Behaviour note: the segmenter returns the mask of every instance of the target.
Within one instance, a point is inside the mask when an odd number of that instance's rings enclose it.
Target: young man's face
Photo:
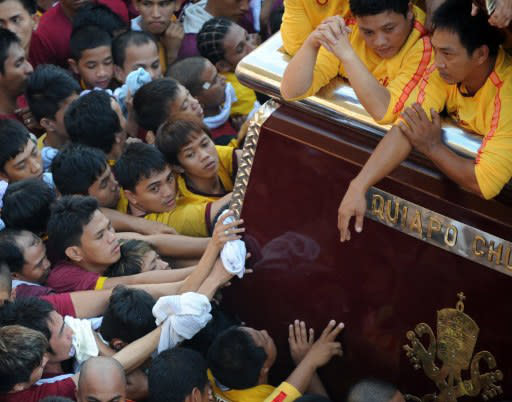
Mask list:
[[[234,71],[241,59],[254,50],[257,45],[255,42],[255,37],[248,34],[246,30],[237,24],[232,24],[227,33],[223,41],[224,53],[225,61],[229,64],[229,68],[225,69],[228,71]]]
[[[146,272],[158,270],[164,270],[169,269],[169,264],[163,260],[161,258],[158,253],[152,250],[146,253],[142,258],[142,264],[141,271]]]
[[[100,46],[96,48],[84,50],[79,60],[76,61],[70,60],[70,64],[75,74],[78,74],[85,84],[86,88],[90,89],[97,88],[105,89],[109,87],[114,71],[112,55],[110,46]]]
[[[435,51],[435,63],[441,77],[445,81],[449,84],[458,84],[467,78],[474,70],[478,65],[476,58],[476,51],[470,56],[466,49],[461,43],[458,34],[456,33],[441,29],[436,29],[433,34],[431,39],[433,47]]]
[[[105,169],[103,172],[89,188],[87,194],[95,198],[96,198],[100,205],[100,207],[111,208],[115,209],[119,200],[120,196],[120,188],[117,181],[114,176],[109,165],[107,164]]]
[[[249,0],[215,0],[216,7],[220,12],[219,17],[224,17],[232,20],[236,22],[242,18],[244,14],[248,13],[249,7]]]
[[[20,273],[15,272],[12,274],[13,278],[43,285],[46,281],[50,272],[50,263],[46,254],[46,248],[43,242],[39,238],[33,237],[30,233],[22,239],[19,240],[20,244],[23,248],[24,264]]]
[[[210,137],[204,132],[192,133],[189,136],[190,142],[182,148],[178,154],[178,160],[181,166],[185,170],[185,174],[193,181],[195,179],[211,179],[216,177],[218,172],[219,160],[218,154],[214,144]]]
[[[140,46],[133,44],[129,46],[125,49],[125,61],[123,67],[116,66],[116,77],[120,82],[125,83],[127,75],[141,67],[150,74],[153,80],[162,77],[161,65],[160,64],[159,52],[157,46],[154,42],[151,41]]]
[[[211,108],[219,106],[223,104],[225,100],[225,95],[226,81],[225,77],[219,74],[215,66],[208,60],[205,63],[203,71],[200,76],[200,80],[203,84],[203,89],[197,97],[197,99],[204,108]],[[204,89],[206,85],[209,89]]]
[[[64,322],[62,315],[53,310],[50,314],[48,321],[48,325],[51,335],[49,342],[51,348],[53,352],[49,356],[49,361],[53,363],[65,361],[71,357],[70,354],[72,347],[73,330]]]
[[[136,0],[135,5],[136,8],[139,12],[142,19],[142,29],[146,32],[148,32],[154,35],[162,35],[166,30],[171,22],[171,18],[175,10],[175,1],[171,0]]]
[[[173,102],[169,105],[169,112],[168,119],[177,114],[184,115],[189,114],[202,121],[204,115],[203,110],[197,99],[195,99],[185,87],[179,84],[178,94]]]
[[[34,27],[36,26],[36,17],[29,14],[29,13],[18,0],[8,0],[0,3],[0,27],[5,28],[16,34],[21,41],[21,45],[25,51],[28,51],[29,45]]]
[[[8,96],[13,98],[22,95],[25,89],[28,78],[33,71],[32,67],[25,57],[25,51],[19,44],[15,43],[9,47],[4,65],[4,74],[0,73],[0,84],[1,92],[4,92],[4,96]]]
[[[391,11],[384,12],[374,15],[362,16],[356,17],[357,23],[362,36],[365,41],[367,46],[375,52],[380,58],[387,59],[394,57],[400,50],[407,40],[412,29],[412,22],[414,18],[413,12],[409,10],[406,17],[402,14]]]
[[[12,183],[18,181],[29,178],[38,178],[42,176],[43,172],[42,158],[35,142],[29,139],[26,145],[22,151],[12,159],[6,162],[4,166],[3,172],[0,172],[0,178]]]
[[[96,210],[94,213],[90,222],[84,226],[82,235],[80,239],[80,245],[76,246],[79,254],[78,261],[75,257],[75,262],[94,266],[106,268],[120,259],[120,246],[114,230],[110,222],[100,210]]]
[[[171,169],[168,165],[163,171],[154,173],[148,178],[144,178],[139,181],[135,187],[135,192],[125,190],[125,193],[132,205],[148,213],[159,213],[171,211],[176,207],[176,196],[177,188],[175,179]]]
[[[264,364],[267,368],[271,368],[276,359],[277,355],[277,350],[274,342],[266,330],[257,330],[253,328],[247,327],[242,327],[240,328],[250,335],[256,345],[263,348],[267,356],[267,358]]]
[[[64,116],[67,109],[71,103],[79,97],[77,93],[73,93],[73,94],[66,98],[59,104],[58,109],[55,115],[55,120],[54,131],[59,137],[64,138],[69,138],[65,127],[64,120]]]

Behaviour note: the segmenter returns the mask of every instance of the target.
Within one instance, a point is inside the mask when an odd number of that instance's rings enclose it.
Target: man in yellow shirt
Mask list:
[[[435,29],[432,38],[432,43],[436,52],[435,63],[429,67],[421,82],[409,99],[409,103],[418,102],[403,113],[404,122],[395,125],[379,144],[359,174],[351,183],[341,203],[338,213],[338,224],[341,241],[350,240],[349,221],[352,216],[356,216],[355,231],[361,232],[366,205],[365,194],[368,189],[388,174],[404,160],[415,147],[433,161],[441,171],[463,188],[487,199],[495,197],[512,176],[512,118],[508,112],[512,107],[512,61],[500,46],[500,34],[487,23],[487,17],[482,13],[471,17],[471,3],[463,4],[457,0],[448,0],[434,13],[433,20]],[[438,112],[444,110],[463,127],[483,136],[482,144],[474,161],[457,155],[441,142],[441,126]]]
[[[209,236],[214,218],[222,207],[226,206],[228,202],[227,196],[213,202],[195,203],[190,203],[178,196],[177,183],[173,169],[167,162],[161,152],[153,146],[142,143],[134,143],[129,145],[112,170],[123,189],[125,197],[121,199],[117,207],[118,211],[162,223],[174,228],[179,233],[184,235],[205,237]]]
[[[208,352],[208,375],[217,401],[246,402],[290,402],[300,397],[303,392],[310,391],[327,395],[316,373],[317,369],[328,363],[333,357],[342,355],[341,343],[334,341],[345,325],[331,320],[314,344],[312,331],[307,331],[304,322],[297,321],[289,326],[289,335],[290,351],[297,365],[295,369],[286,380],[276,388],[267,384],[269,371],[276,359],[277,351],[273,340],[265,330],[258,330],[247,327],[232,327],[219,334],[215,339]]]
[[[350,0],[351,14],[356,18],[343,19],[337,16],[324,21],[308,38],[289,64],[285,72],[281,86],[281,93],[286,100],[300,99],[313,95],[338,75],[348,79],[363,106],[376,121],[383,124],[392,123],[397,118],[410,94],[416,86],[431,60],[432,48],[424,27],[425,15],[422,10],[415,6],[407,0],[395,1],[388,0],[377,2],[366,0]]]

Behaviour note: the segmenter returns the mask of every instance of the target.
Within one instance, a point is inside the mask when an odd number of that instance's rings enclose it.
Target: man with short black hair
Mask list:
[[[393,384],[381,380],[373,379],[365,379],[360,381],[352,387],[347,398],[347,402],[405,402],[404,396],[401,393]]]

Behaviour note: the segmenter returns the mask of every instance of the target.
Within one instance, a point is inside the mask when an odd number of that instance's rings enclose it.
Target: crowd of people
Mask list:
[[[241,84],[234,73],[238,62],[272,34],[281,29],[284,48],[291,58],[280,88],[284,99],[291,101],[313,95],[338,74],[348,80],[368,113],[379,123],[393,125],[356,178],[352,181],[339,207],[340,240],[350,240],[349,221],[355,215],[355,231],[361,232],[368,188],[387,175],[416,147],[458,185],[487,199],[495,197],[512,176],[512,120],[506,112],[512,105],[512,63],[503,46],[501,30],[512,20],[512,1],[498,0],[490,16],[467,0],[428,0],[422,5],[403,0],[125,0],[0,0],[0,401],[151,401],[155,402],[214,401],[330,401],[316,370],[343,354],[338,337],[345,324],[330,320],[318,338],[305,322],[290,317],[289,350],[296,367],[282,383],[270,385],[268,375],[277,357],[276,346],[267,331],[248,327],[222,305],[218,294],[236,276],[243,280],[248,253],[243,240],[243,221],[228,210],[248,123],[266,97]],[[484,136],[475,161],[459,157],[440,141],[442,111],[455,118],[461,126]],[[354,385],[347,397],[349,402],[399,402],[405,399],[395,386],[378,380],[366,379]]]

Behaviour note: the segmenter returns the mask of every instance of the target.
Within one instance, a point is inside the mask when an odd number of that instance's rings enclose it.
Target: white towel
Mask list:
[[[205,117],[203,120],[204,124],[211,130],[221,126],[228,120],[230,116],[231,108],[232,104],[237,101],[235,91],[231,83],[227,83],[225,90],[225,100],[222,106],[222,110],[217,115],[213,116]]]
[[[163,324],[158,349],[158,353],[174,347],[179,343],[186,339],[190,339],[205,326],[210,321],[212,317],[210,313],[211,307],[209,300],[206,296],[192,292],[188,292],[181,295],[167,296],[162,297],[157,301],[152,310],[153,314],[156,319],[156,325]]]
[[[126,100],[129,92],[133,96],[143,85],[152,81],[151,75],[147,71],[140,66],[138,69],[129,73],[126,78],[125,84],[118,88],[114,92],[114,96],[119,103],[122,109],[124,115],[127,115],[128,109],[127,111]]]
[[[99,355],[99,350],[94,336],[94,332],[91,326],[91,322],[87,319],[81,319],[65,316],[64,321],[72,330],[74,334],[73,335],[72,343],[74,350],[74,355],[78,363],[80,364],[91,357],[95,357]]]
[[[221,252],[221,259],[224,266],[227,271],[232,274],[242,278],[245,272],[246,250],[245,243],[241,240],[234,240],[232,241],[228,241],[224,246]],[[231,216],[224,219],[222,223],[227,224],[233,222],[234,218]],[[230,210],[225,210],[218,219],[222,219],[222,216]]]

